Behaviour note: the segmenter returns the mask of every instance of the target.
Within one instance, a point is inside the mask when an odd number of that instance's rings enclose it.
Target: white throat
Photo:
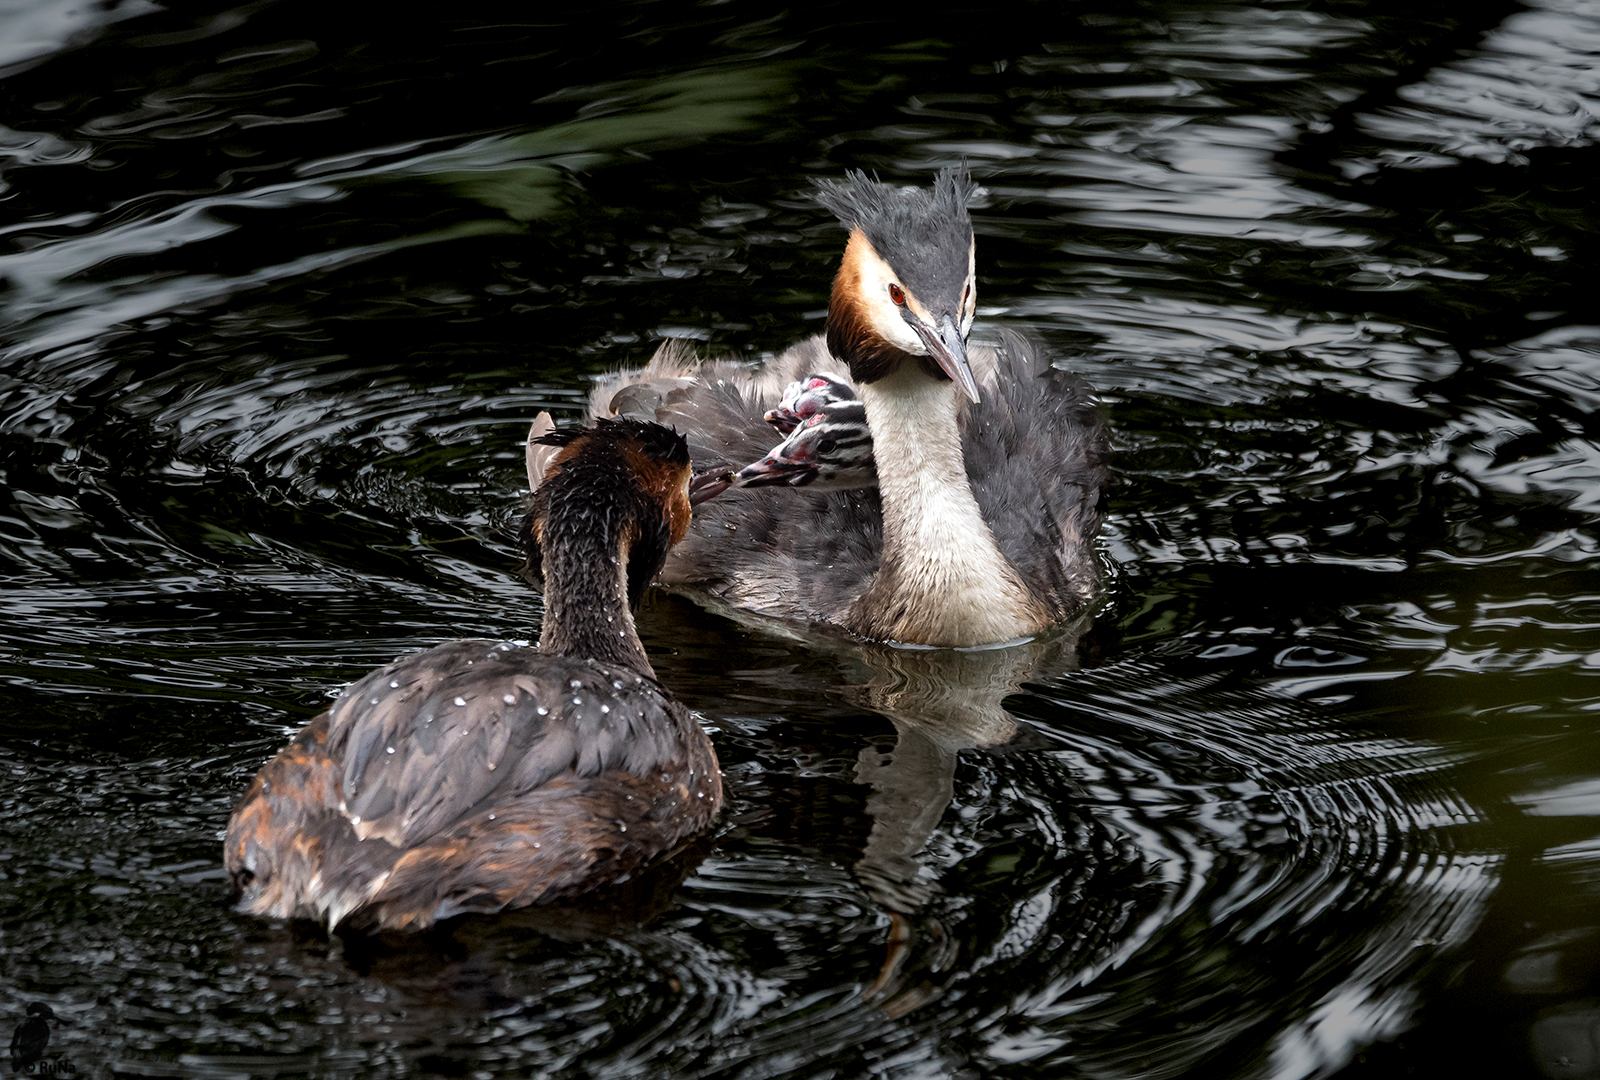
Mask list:
[[[858,386],[872,435],[884,518],[884,541],[881,566],[871,586],[853,603],[845,621],[848,630],[876,639],[945,646],[970,646],[1009,640],[1039,631],[1049,620],[1000,550],[982,517],[967,478],[957,423],[960,390],[950,381],[936,381],[909,363],[886,379]]]

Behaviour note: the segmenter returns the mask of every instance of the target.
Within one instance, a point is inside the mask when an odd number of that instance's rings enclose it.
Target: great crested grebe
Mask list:
[[[528,575],[545,590],[545,612],[538,649],[480,640],[455,641],[401,659],[357,681],[261,770],[232,815],[225,839],[225,863],[243,912],[410,931],[462,913],[483,913],[560,900],[618,881],[710,824],[723,799],[717,758],[709,739],[686,709],[657,683],[634,626],[632,608],[690,522],[690,458],[684,438],[652,422],[601,420],[595,427],[542,434],[547,468],[523,526]]]
[[[698,472],[721,477],[767,455],[774,441],[763,419],[793,380],[812,375],[847,381],[862,402],[872,441],[878,490],[768,493],[738,488],[697,516],[689,537],[667,558],[662,581],[764,615],[828,625],[865,639],[942,646],[973,646],[1031,636],[1081,608],[1099,589],[1100,572],[1093,548],[1108,471],[1109,435],[1081,378],[1054,367],[1024,337],[1002,330],[999,349],[966,347],[976,305],[974,239],[967,204],[974,186],[963,170],[944,170],[931,189],[898,189],[854,173],[846,184],[820,183],[818,197],[850,231],[833,288],[825,335],[802,341],[755,373],[728,361],[695,366],[673,344],[663,348],[645,369],[602,380],[591,397],[591,414],[648,417],[687,432]]]

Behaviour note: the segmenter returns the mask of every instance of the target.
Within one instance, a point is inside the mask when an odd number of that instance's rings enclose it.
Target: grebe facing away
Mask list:
[[[262,769],[231,816],[224,859],[242,911],[410,931],[465,912],[484,913],[566,898],[618,880],[708,826],[721,805],[722,791],[716,753],[697,722],[656,681],[635,629],[632,608],[690,522],[689,455],[683,438],[653,423],[624,420],[542,435],[548,468],[523,527],[529,577],[542,582],[546,605],[538,650],[482,640],[455,641],[406,657],[359,680]]]
[[[861,638],[939,646],[975,646],[1030,636],[1082,609],[1100,588],[1094,545],[1108,476],[1109,434],[1082,379],[1049,363],[1026,338],[1002,331],[999,349],[966,346],[976,307],[975,246],[967,204],[974,186],[964,171],[944,170],[931,189],[898,189],[854,173],[847,184],[820,184],[819,197],[850,231],[830,300],[826,335],[802,341],[756,372],[726,361],[697,366],[669,344],[643,369],[603,380],[591,398],[591,415],[648,417],[687,433],[698,473],[724,477],[768,456],[777,439],[763,418],[790,421],[779,399],[792,381],[813,375],[854,388],[869,428],[878,488],[825,493],[738,487],[697,515],[689,536],[668,558],[661,580],[743,610],[834,627]]]

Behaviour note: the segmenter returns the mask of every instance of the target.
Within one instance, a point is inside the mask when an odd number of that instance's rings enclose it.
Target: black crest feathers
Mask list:
[[[903,187],[872,180],[860,171],[848,172],[846,182],[817,181],[817,201],[832,211],[847,228],[859,229],[873,248],[901,278],[902,282],[928,304],[958,300],[969,269],[973,231],[968,205],[976,186],[965,166],[941,169],[931,188]]]
[[[938,221],[968,221],[968,203],[977,186],[964,165],[942,169],[937,175],[932,190],[914,187],[903,187],[871,179],[861,170],[847,171],[845,182],[822,180],[815,181],[817,201],[833,212],[847,228],[860,227],[872,238],[873,231],[903,231],[903,226],[915,219]]]

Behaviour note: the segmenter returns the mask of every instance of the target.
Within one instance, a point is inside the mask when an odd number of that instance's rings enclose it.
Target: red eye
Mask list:
[[[897,305],[904,306],[906,301],[904,292],[898,284],[890,283],[888,287],[889,294],[893,302]]]

